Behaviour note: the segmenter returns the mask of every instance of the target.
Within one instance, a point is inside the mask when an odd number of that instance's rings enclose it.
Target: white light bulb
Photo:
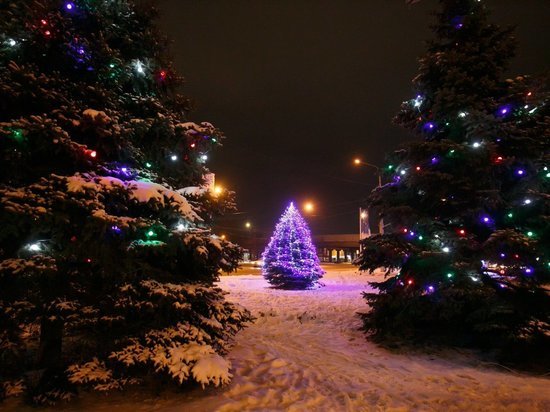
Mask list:
[[[183,231],[185,229],[185,225],[181,223],[177,225],[176,228],[179,231]]]
[[[41,245],[38,243],[34,243],[27,246],[27,249],[31,251],[40,251],[41,249]]]
[[[170,157],[172,161],[176,161],[178,159],[177,155],[171,155],[171,157]]]
[[[448,247],[444,247],[442,248],[443,252],[448,253],[450,252],[450,248]]]
[[[473,145],[474,148],[479,148],[481,145],[482,144],[478,142],[474,142]]]
[[[134,64],[136,71],[140,74],[144,74],[144,72],[145,72],[142,64],[141,61],[137,60]]]
[[[12,47],[13,47],[18,43],[15,40],[10,38],[10,39],[7,40],[7,44]]]

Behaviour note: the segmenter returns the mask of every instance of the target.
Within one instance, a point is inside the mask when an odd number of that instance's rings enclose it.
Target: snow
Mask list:
[[[141,203],[156,202],[164,206],[166,202],[175,210],[191,222],[203,221],[195,212],[187,200],[183,195],[160,184],[148,181],[133,181],[135,180],[124,181],[115,177],[106,176],[98,177],[90,177],[79,175],[67,177],[67,186],[69,192],[82,192],[89,190],[100,192],[104,190],[112,190],[123,187],[128,191],[131,198]]]
[[[104,111],[100,111],[92,109],[87,109],[82,112],[83,116],[88,117],[92,119],[92,121],[96,121],[97,120],[102,123],[106,123],[112,120],[110,118]]]
[[[535,411],[550,410],[550,380],[546,378],[519,374],[494,365],[485,364],[470,351],[449,350],[424,353],[386,350],[367,340],[359,329],[361,322],[356,314],[367,309],[361,293],[369,288],[366,282],[381,278],[381,272],[373,275],[358,274],[353,266],[332,265],[323,267],[327,272],[322,281],[326,287],[304,291],[272,290],[256,269],[243,270],[235,276],[222,276],[219,285],[230,293],[227,298],[246,307],[257,317],[256,322],[237,335],[235,345],[227,357],[232,365],[232,382],[224,387],[180,393],[167,390],[158,395],[143,389],[104,397],[86,395],[73,406],[81,411],[106,411],[133,412],[154,410],[167,412],[186,411],[435,411]],[[204,358],[204,364],[195,363],[196,373],[206,380],[213,369],[223,370],[226,364],[218,364],[219,359]]]

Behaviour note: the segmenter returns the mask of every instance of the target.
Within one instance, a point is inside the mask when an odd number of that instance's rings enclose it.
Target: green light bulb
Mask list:
[[[12,135],[15,140],[21,140],[23,137],[23,131],[20,129],[13,129],[12,131]]]
[[[534,236],[534,233],[532,231],[528,231],[527,234],[528,237],[530,237]]]
[[[156,233],[152,230],[150,230],[147,232],[147,236],[150,237],[154,236],[155,234]]]
[[[423,236],[419,235],[418,238],[419,240],[423,240]]]
[[[514,217],[513,216],[513,213],[509,212],[511,213],[508,213],[507,217],[510,218]]]
[[[147,164],[145,164],[147,168],[151,168],[152,166],[152,164],[148,162],[145,163]]]
[[[452,278],[453,277],[453,273],[447,273],[447,278]]]

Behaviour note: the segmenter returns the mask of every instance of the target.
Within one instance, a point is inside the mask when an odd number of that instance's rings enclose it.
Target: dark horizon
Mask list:
[[[417,70],[417,60],[425,51],[425,41],[432,37],[429,26],[433,19],[429,12],[438,6],[434,0],[424,0],[413,6],[407,6],[403,0],[330,2],[326,1],[237,1],[227,2],[162,0],[161,5],[161,27],[174,42],[171,48],[176,68],[187,80],[185,91],[197,104],[190,118],[195,121],[209,121],[224,131],[228,138],[223,148],[212,154],[210,166],[220,184],[236,192],[239,214],[226,217],[218,223],[218,231],[233,237],[246,232],[244,223],[250,220],[257,236],[268,236],[289,202],[313,201],[317,207],[316,216],[307,217],[314,234],[357,233],[358,208],[361,201],[376,184],[376,177],[372,170],[353,167],[352,160],[356,156],[378,165],[384,164],[384,155],[412,137],[390,122],[402,101],[412,97],[411,81]],[[550,3],[540,0],[527,0],[520,3],[510,0],[485,0],[492,12],[491,21],[502,26],[515,25],[518,50],[507,73],[537,75],[547,69],[550,58],[546,42],[549,37]]]

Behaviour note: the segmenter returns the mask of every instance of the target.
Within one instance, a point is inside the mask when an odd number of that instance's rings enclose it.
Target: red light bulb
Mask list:
[[[94,150],[92,151],[91,151],[89,155],[91,156],[89,157],[96,158],[97,154],[98,153]]]

